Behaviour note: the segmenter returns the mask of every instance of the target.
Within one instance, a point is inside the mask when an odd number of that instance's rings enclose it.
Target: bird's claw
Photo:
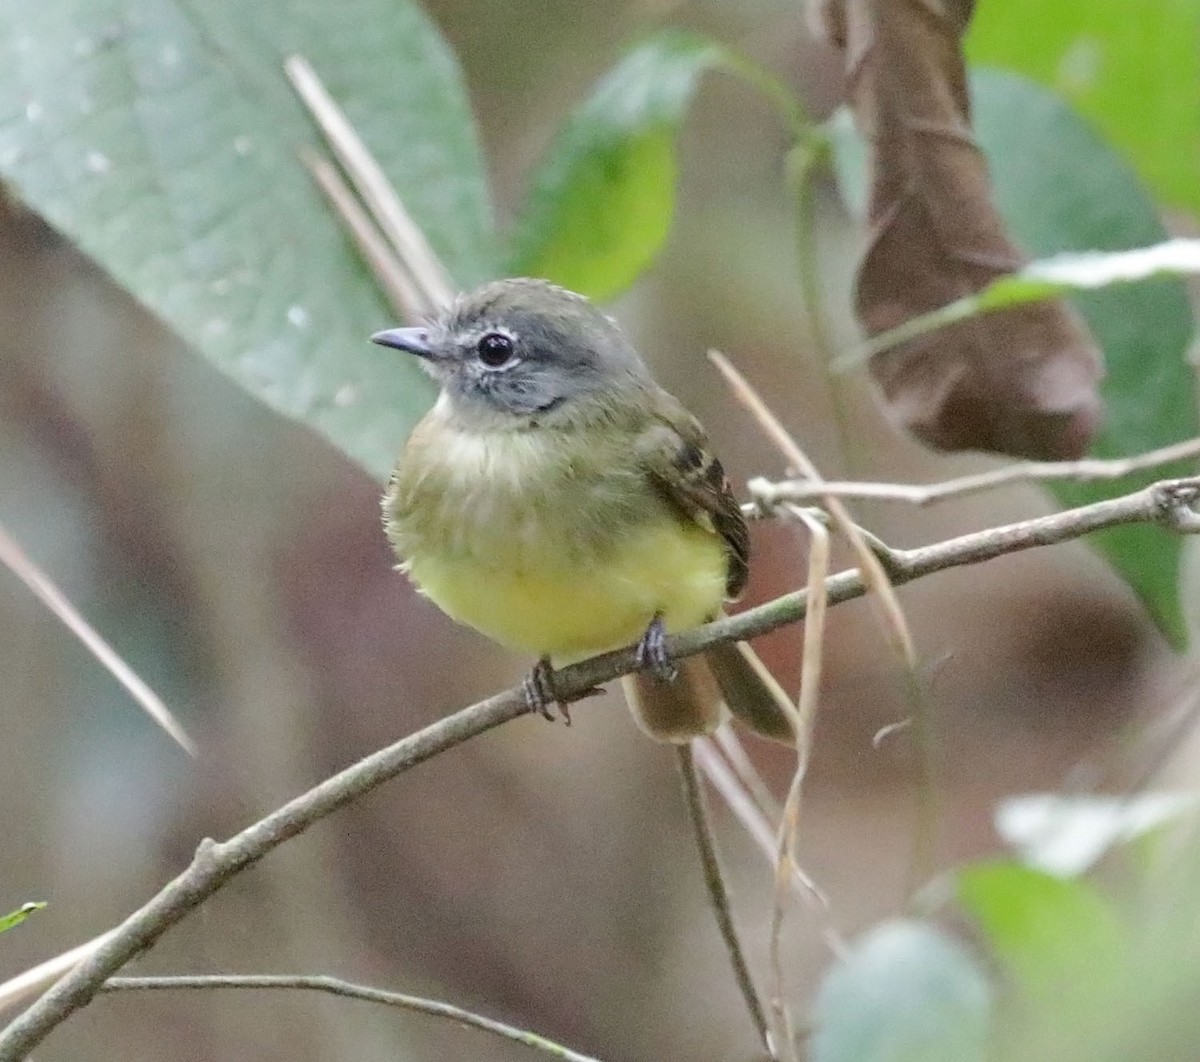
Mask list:
[[[538,714],[548,721],[553,721],[555,717],[549,706],[557,703],[569,725],[569,716],[559,702],[553,679],[553,670],[548,657],[543,657],[537,661],[534,667],[524,680],[522,686],[525,703],[528,711],[532,714]]]
[[[661,614],[656,614],[650,623],[637,646],[636,657],[639,666],[648,670],[663,682],[673,683],[678,676],[678,670],[672,661],[666,649],[667,632]]]

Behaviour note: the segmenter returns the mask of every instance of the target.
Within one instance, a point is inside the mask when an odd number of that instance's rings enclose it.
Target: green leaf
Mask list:
[[[633,49],[597,86],[592,96],[571,117],[540,166],[514,238],[512,273],[543,277],[602,301],[612,297],[628,287],[653,259],[667,237],[674,209],[677,168],[675,139],[702,74],[731,60],[723,47],[699,36],[671,31],[658,34]]]
[[[282,74],[283,60],[294,52],[306,56],[377,156],[411,212],[460,284],[470,284],[494,273],[491,226],[480,157],[458,69],[439,35],[414,3],[403,0],[347,0],[343,3],[262,4],[225,0],[70,0],[0,0],[0,179],[214,364],[275,409],[313,425],[375,473],[384,475],[412,422],[432,398],[431,386],[414,367],[369,345],[366,337],[394,316],[298,158],[298,148],[321,141]]]
[[[0,934],[22,923],[31,915],[37,911],[44,909],[48,904],[43,901],[25,903],[20,908],[0,917]]]
[[[1130,957],[1130,934],[1112,907],[1089,883],[1081,879],[1066,880],[1013,862],[992,862],[968,867],[958,873],[957,893],[960,904],[977,920],[991,947],[1027,1002],[1051,1006],[1061,1016],[1070,1006],[1087,1004],[1115,982]]]
[[[970,62],[1002,67],[1028,76],[1057,92],[1103,132],[1131,161],[1143,180],[1165,201],[1200,216],[1200,62],[1200,5],[1193,0],[1112,0],[1008,0],[1004,3],[979,4],[965,45]]]
[[[1069,106],[1047,91],[1015,75],[979,71],[971,81],[976,136],[988,159],[998,207],[1014,238],[1035,258],[1066,252],[1119,251],[1161,243],[1167,238],[1151,199],[1129,167]],[[1185,357],[1195,326],[1183,283],[1174,278],[1114,286],[1072,297],[1106,354],[1107,374],[1103,389],[1108,414],[1091,452],[1098,457],[1120,457],[1155,449],[1200,434],[1191,372]],[[1161,629],[1177,647],[1186,640],[1178,590],[1181,544],[1178,537],[1148,526],[1128,526],[1100,532],[1088,538],[1140,597]],[[849,208],[860,207],[865,197],[864,152],[843,118],[828,125],[838,179]],[[1164,476],[1185,474],[1191,466],[1183,463],[1111,481],[1055,482],[1050,488],[1064,505],[1081,505],[1119,495]]]
[[[1159,243],[1167,238],[1155,207],[1131,169],[1067,106],[1050,93],[1021,78],[993,72],[978,74],[973,83],[976,130],[991,165],[999,209],[1017,239],[1036,257],[1063,251],[1113,251]],[[1200,434],[1192,374],[1185,357],[1196,325],[1182,281],[1166,279],[1150,283],[1115,286],[1074,298],[1105,353],[1108,374],[1103,389],[1107,407],[1106,421],[1092,452],[1099,457],[1116,457],[1150,450]],[[1179,647],[1186,638],[1178,593],[1181,544],[1178,537],[1148,526],[1132,526],[1103,531],[1089,539],[1140,596],[1165,634]],[[1058,482],[1051,489],[1064,504],[1077,506],[1117,495],[1162,477],[1186,473],[1190,465],[1154,470],[1117,481],[1084,483]]]
[[[816,998],[811,1054],[812,1062],[972,1062],[986,1057],[992,991],[982,972],[962,946],[929,926],[919,922],[895,921],[875,926],[826,977]]]
[[[1191,794],[1150,792],[1131,797],[1071,796],[1053,793],[1025,794],[1002,801],[996,815],[996,831],[1016,851],[1026,865],[1057,876],[1074,876],[1086,872],[1111,849],[1141,837],[1182,816],[1194,813],[1200,805],[1200,798]]]
[[[911,318],[899,326],[875,335],[858,350],[835,360],[834,367],[839,371],[863,363],[875,355],[924,334],[979,314],[1057,297],[1068,293],[1101,289],[1118,284],[1137,283],[1169,276],[1185,277],[1200,274],[1200,239],[1176,238],[1149,247],[1113,252],[1090,251],[1057,255],[1030,263],[1017,272],[997,279],[978,292],[964,297],[936,310]]]

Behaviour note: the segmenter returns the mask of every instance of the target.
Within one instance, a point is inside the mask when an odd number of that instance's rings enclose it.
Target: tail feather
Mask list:
[[[789,698],[752,649],[746,643],[727,643],[710,648],[703,657],[691,657],[678,662],[680,674],[674,683],[668,683],[647,672],[639,672],[622,678],[622,685],[635,720],[648,735],[661,741],[681,744],[712,732],[724,721],[728,710],[758,734],[786,744],[794,744],[795,736],[791,722]]]
[[[762,736],[790,745],[795,745],[796,737],[791,720],[793,714],[791,700],[751,647],[743,642],[718,644],[706,652],[705,657],[732,713],[754,731]]]
[[[648,735],[658,740],[673,743],[683,743],[712,732],[724,720],[725,710],[720,689],[704,659],[699,656],[678,661],[679,675],[674,682],[668,683],[647,672],[638,672],[622,678],[622,686],[636,722]]]

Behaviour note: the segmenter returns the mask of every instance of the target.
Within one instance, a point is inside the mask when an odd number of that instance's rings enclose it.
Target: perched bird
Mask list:
[[[643,729],[658,739],[680,743],[713,730],[722,719],[722,698],[757,731],[790,743],[792,734],[777,685],[746,646],[728,644],[674,665],[662,650],[666,635],[713,619],[746,584],[749,549],[746,523],[701,424],[656,382],[618,325],[582,296],[543,281],[523,278],[492,282],[462,297],[424,327],[391,329],[372,336],[373,342],[414,354],[442,388],[437,403],[413,431],[394,470],[382,502],[385,530],[411,580],[448,615],[512,649],[533,654],[540,659],[525,687],[531,708],[543,712],[555,700],[550,667],[637,642],[645,668],[624,681],[631,708]]]

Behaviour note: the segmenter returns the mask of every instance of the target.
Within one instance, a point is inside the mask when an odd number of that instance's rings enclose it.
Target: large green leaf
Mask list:
[[[1159,243],[1167,237],[1152,201],[1131,169],[1066,103],[1022,77],[983,71],[973,81],[976,130],[991,166],[999,209],[1016,238],[1036,257],[1062,251],[1113,251]],[[1192,374],[1185,357],[1196,325],[1182,281],[1167,279],[1078,295],[1074,300],[1104,350],[1108,374],[1103,389],[1108,415],[1092,453],[1114,457],[1150,450],[1200,433]],[[1178,594],[1181,545],[1179,538],[1152,527],[1129,526],[1103,532],[1090,539],[1142,598],[1163,630],[1177,646],[1186,638]],[[1186,466],[1104,483],[1057,483],[1051,489],[1067,505],[1079,505],[1119,494],[1159,477],[1186,471]]]
[[[376,154],[413,214],[460,283],[469,284],[494,272],[489,213],[479,153],[457,66],[435,29],[410,0],[299,0],[287,4],[209,0],[0,0],[0,179],[208,358],[270,406],[313,425],[378,475],[384,474],[413,419],[432,397],[429,385],[413,367],[368,345],[366,337],[392,316],[296,154],[319,139],[284,78],[282,61],[293,52],[306,55]]]
[[[814,1062],[973,1062],[986,1057],[992,992],[986,978],[962,947],[933,928],[919,922],[897,921],[879,924],[855,945],[850,954],[829,973],[819,991],[815,1006],[811,1056]]]
[[[1044,257],[1066,251],[1117,251],[1160,243],[1167,237],[1152,201],[1127,163],[1100,139],[1081,117],[1053,94],[1018,76],[979,70],[971,79],[976,135],[989,160],[998,207],[1016,240],[1033,256]],[[1185,356],[1195,325],[1182,281],[1165,279],[1077,295],[1073,298],[1105,352],[1108,374],[1103,389],[1108,414],[1092,452],[1098,456],[1124,456],[1164,446],[1200,434],[1191,375]],[[1180,539],[1153,527],[1132,526],[1103,531],[1089,539],[1144,601],[1158,624],[1176,645],[1185,641],[1178,591]],[[863,146],[843,118],[829,126],[839,184],[851,209],[861,210],[865,191]],[[1058,482],[1051,488],[1065,505],[1079,505],[1124,493],[1161,476],[1184,473],[1186,466],[1162,469],[1116,481],[1084,483]]]
[[[704,38],[679,32],[663,32],[635,47],[600,83],[593,94],[568,121],[535,176],[529,199],[515,234],[511,272],[542,277],[602,300],[620,293],[651,262],[667,236],[674,208],[676,176],[676,136],[702,73],[728,60],[724,48]]]
[[[966,44],[970,61],[1012,69],[1052,88],[1100,128],[1109,139],[1126,154],[1144,180],[1165,201],[1200,215],[1200,28],[1200,5],[1194,0],[994,0],[978,5]]]

